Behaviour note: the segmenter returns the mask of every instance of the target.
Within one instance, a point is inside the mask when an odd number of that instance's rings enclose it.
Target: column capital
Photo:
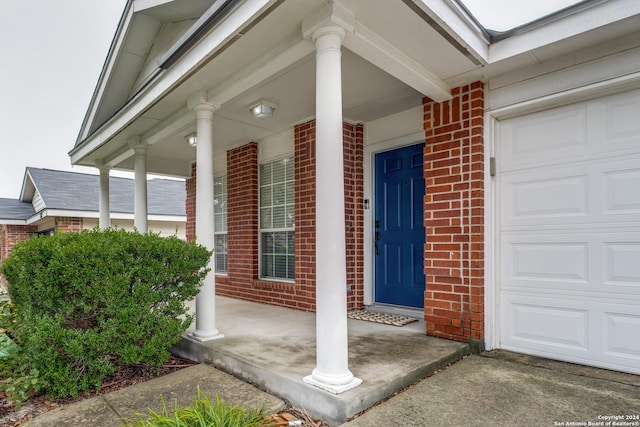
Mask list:
[[[97,169],[102,172],[109,172],[112,167],[107,163],[105,163],[104,159],[99,159],[95,160],[94,164]]]
[[[142,141],[141,137],[138,135],[134,135],[136,136],[132,136],[127,139],[127,144],[129,148],[134,149],[135,154],[141,154],[145,153],[147,148],[148,148],[148,144],[147,143]]]
[[[334,34],[340,36],[341,42],[347,34],[352,34],[355,30],[355,17],[353,13],[340,4],[332,2],[312,15],[302,21],[302,29],[303,37],[315,41],[320,37],[327,34]]]
[[[206,91],[202,90],[190,96],[187,101],[187,105],[188,109],[197,113],[204,111],[210,114],[212,114],[221,107],[209,101],[208,95]]]

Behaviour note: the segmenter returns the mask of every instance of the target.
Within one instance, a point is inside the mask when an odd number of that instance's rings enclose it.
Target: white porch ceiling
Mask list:
[[[91,166],[98,159],[108,161],[115,169],[133,169],[132,151],[127,145],[127,138],[137,135],[152,143],[148,151],[148,172],[182,176],[190,174],[190,163],[195,160],[195,151],[186,145],[183,136],[195,130],[195,116],[186,109],[188,97],[199,91],[207,91],[212,102],[222,97],[221,107],[215,114],[215,149],[219,152],[252,141],[259,141],[289,130],[294,124],[313,117],[315,113],[315,51],[312,41],[302,39],[302,21],[316,11],[326,6],[324,0],[297,0],[282,2],[259,22],[239,37],[230,47],[205,62],[185,79],[104,144],[80,161]],[[421,69],[448,93],[449,89],[441,79],[471,70],[476,66],[453,48],[434,30],[429,27],[403,2],[379,1],[373,9],[368,0],[346,0],[341,3],[355,15],[357,22],[392,47],[391,54],[404,55],[419,73]],[[419,106],[424,94],[343,46],[343,114],[345,119],[354,122],[366,122]],[[252,118],[248,109],[250,103],[263,98],[276,103],[278,107],[273,117],[263,121]],[[386,51],[375,58],[385,67]],[[156,8],[153,13],[157,19],[160,13]]]
[[[157,79],[150,82],[144,103],[134,98],[89,139],[91,147],[75,157],[74,163],[92,166],[103,160],[117,169],[133,170],[132,151],[126,143],[131,136],[138,136],[151,144],[148,153],[148,171],[154,173],[186,177],[190,172],[190,163],[195,160],[195,151],[185,143],[184,136],[195,130],[195,115],[187,109],[187,98],[203,90],[212,102],[221,105],[214,118],[214,156],[220,156],[230,148],[252,141],[260,141],[287,131],[295,124],[313,118],[315,109],[315,63],[313,42],[302,38],[303,21],[328,3],[324,0],[263,0],[262,18],[223,41],[225,49],[207,51],[200,61],[187,68],[179,61],[166,70],[157,70]],[[336,0],[355,17],[356,36],[346,38],[343,49],[343,115],[346,120],[365,123],[418,106],[426,92],[436,99],[451,88],[531,64],[532,54],[521,53],[495,64],[481,64],[482,53],[476,48],[465,51],[465,46],[481,46],[481,39],[452,42],[452,37],[443,36],[445,24],[438,12],[426,17],[422,0],[420,12],[412,5],[412,0],[376,1],[373,8],[371,0]],[[202,9],[213,0],[134,0],[138,10],[133,16],[147,14],[151,20],[184,22],[185,16]],[[132,90],[137,77],[131,67],[123,66],[123,76],[119,79],[112,77],[107,87],[108,92],[119,94]],[[255,101],[263,98],[276,103],[278,107],[273,117],[262,121],[252,118],[247,107]],[[562,51],[572,51],[571,43],[594,42],[586,35],[562,43]],[[558,43],[536,49],[536,55],[557,54]],[[194,10],[187,13],[178,7],[183,2]],[[171,75],[178,76],[172,83],[162,84]],[[151,51],[153,43],[146,39],[143,44]],[[433,0],[441,9],[446,0]],[[142,60],[137,56],[135,63],[142,67]],[[98,118],[112,115],[103,113]]]

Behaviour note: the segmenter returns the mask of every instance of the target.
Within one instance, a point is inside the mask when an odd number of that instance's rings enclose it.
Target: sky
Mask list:
[[[0,198],[18,198],[26,166],[97,173],[94,168],[71,167],[68,153],[73,147],[125,4],[127,0],[0,0]]]
[[[0,198],[19,198],[26,166],[90,173],[97,173],[96,168],[72,167],[67,153],[73,148],[119,20],[127,0],[0,0]],[[464,0],[466,5],[485,27],[498,30],[507,29],[575,2],[576,0]]]

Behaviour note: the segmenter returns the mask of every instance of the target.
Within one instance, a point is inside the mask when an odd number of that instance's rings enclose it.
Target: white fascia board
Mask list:
[[[87,138],[89,130],[99,110],[100,102],[104,97],[104,93],[108,85],[109,79],[112,75],[120,53],[126,40],[126,36],[133,20],[134,12],[133,7],[129,7],[118,28],[118,32],[114,37],[114,41],[109,51],[106,61],[95,90],[88,110],[82,124],[79,140]]]
[[[151,221],[177,222],[184,223],[186,223],[186,216],[181,216],[161,215],[148,215],[148,220]]]
[[[441,102],[451,99],[450,87],[436,76],[417,62],[393,46],[369,29],[360,23],[356,21],[354,33],[347,36],[344,41],[344,45],[355,53],[419,92],[437,102]]]
[[[41,220],[47,217],[69,217],[92,218],[99,218],[99,213],[92,211],[61,210],[55,209],[50,209],[46,208],[27,219],[27,224],[32,224]]]
[[[41,212],[34,215],[25,221],[26,224],[31,224],[40,220],[46,217],[67,217],[86,218],[99,219],[99,212],[93,211],[60,210],[56,209],[46,209]],[[172,215],[166,215],[152,214],[147,217],[149,221],[185,222],[186,222],[186,216]],[[110,219],[123,220],[134,220],[134,213],[110,212]]]
[[[403,0],[407,3],[413,3],[439,24],[449,35],[464,47],[468,49],[469,53],[478,61],[485,64],[488,62],[489,52],[489,43],[482,31],[459,7],[449,0]]]
[[[3,219],[0,219],[0,224],[7,225],[28,225],[28,224],[27,220],[4,219]]]
[[[87,156],[141,115],[150,107],[174,88],[187,76],[192,72],[198,69],[203,62],[228,40],[234,37],[243,26],[261,13],[274,0],[247,0],[222,21],[219,26],[209,33],[196,45],[192,48],[175,64],[170,68],[158,74],[158,77],[145,88],[104,125],[93,134],[83,141],[81,145],[73,149],[69,154],[72,164],[78,164],[83,158]]]
[[[489,63],[494,63],[544,46],[549,45],[606,25],[640,14],[640,0],[612,0],[596,4],[577,13],[563,17],[539,27],[517,34],[490,45],[488,59]]]

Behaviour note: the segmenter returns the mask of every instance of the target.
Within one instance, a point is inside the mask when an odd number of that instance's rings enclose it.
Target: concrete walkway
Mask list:
[[[266,407],[269,414],[277,412],[285,407],[284,402],[230,375],[224,373],[208,365],[201,364],[180,370],[162,377],[124,388],[114,392],[61,407],[41,415],[22,425],[29,427],[56,427],[60,426],[87,427],[113,427],[123,425],[123,419],[135,419],[137,414],[147,415],[150,409],[160,413],[162,406],[161,395],[165,398],[168,407],[173,408],[176,401],[182,406],[187,406],[197,395],[198,386],[207,396],[214,399],[217,393],[222,400],[234,405],[241,404],[254,408]]]
[[[408,388],[343,425],[343,427],[432,426],[585,426],[589,425],[616,426],[638,426],[640,413],[640,376],[614,372],[500,352],[493,352],[478,356],[470,356]],[[208,365],[197,365],[166,376],[98,397],[66,406],[42,415],[23,425],[28,427],[69,426],[109,427],[120,426],[122,418],[132,417],[137,413],[148,413],[147,407],[157,411],[161,409],[160,394],[164,395],[170,406],[176,398],[181,404],[188,404],[195,396],[198,385],[209,396],[219,395],[233,404],[242,403],[254,407],[265,404],[271,414],[283,408],[284,402]]]
[[[574,426],[640,426],[640,376],[624,374],[549,360],[498,352],[477,356],[470,356],[410,388],[343,425],[345,427],[395,426]],[[506,357],[496,358],[498,354]]]

